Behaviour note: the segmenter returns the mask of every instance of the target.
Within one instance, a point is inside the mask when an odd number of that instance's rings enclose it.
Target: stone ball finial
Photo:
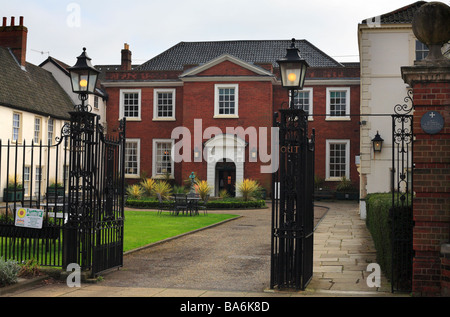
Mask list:
[[[440,2],[429,2],[420,7],[414,16],[412,23],[413,31],[418,40],[427,45],[442,45],[450,40],[450,7],[444,3]]]
[[[429,55],[427,57],[428,60],[432,59],[434,60],[443,58],[442,54],[440,51],[443,44],[447,43],[450,39],[450,7],[444,3],[440,2],[429,2],[420,7],[415,14],[412,23],[413,33],[419,41],[427,45],[430,51]]]

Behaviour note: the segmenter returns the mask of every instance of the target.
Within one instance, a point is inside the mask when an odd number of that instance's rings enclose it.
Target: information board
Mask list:
[[[20,227],[22,227],[40,229],[42,228],[43,220],[44,210],[39,209],[27,208],[20,207],[16,209],[15,226]]]

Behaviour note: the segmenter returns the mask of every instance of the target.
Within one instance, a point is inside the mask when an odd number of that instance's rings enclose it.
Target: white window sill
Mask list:
[[[351,118],[347,116],[344,116],[340,117],[326,117],[325,121],[351,121]]]
[[[331,178],[326,178],[325,181],[335,182],[339,182],[342,181],[342,177],[329,177]]]
[[[240,117],[237,115],[214,115],[213,118],[218,119],[236,119]]]
[[[140,177],[139,175],[131,174],[125,174],[125,178],[132,179],[139,179]]]
[[[152,121],[161,121],[165,122],[170,121],[168,122],[172,121],[176,121],[176,118],[172,118],[172,117],[170,118],[153,118]]]
[[[142,121],[140,117],[139,118],[131,117],[125,117],[127,122],[134,121],[132,122],[137,122]],[[118,121],[119,121],[123,118],[119,118]]]

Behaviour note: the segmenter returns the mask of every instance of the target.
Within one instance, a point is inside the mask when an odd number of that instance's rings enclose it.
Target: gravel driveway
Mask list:
[[[101,285],[108,286],[200,289],[229,291],[261,291],[268,288],[270,282],[271,208],[266,209],[225,211],[242,217],[211,228],[193,233],[176,239],[125,255],[123,267],[103,275],[104,279]],[[324,208],[316,207],[315,211],[320,217],[326,212]]]

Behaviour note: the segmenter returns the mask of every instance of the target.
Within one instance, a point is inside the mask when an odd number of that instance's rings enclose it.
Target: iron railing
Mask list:
[[[392,250],[391,267],[391,291],[411,291],[412,287],[413,236],[413,207],[412,203],[413,193],[413,146],[414,142],[413,127],[413,115],[411,114],[414,107],[412,96],[412,90],[409,90],[407,96],[404,100],[405,104],[401,105],[399,104],[394,107],[395,114],[392,115],[392,166],[391,173],[392,205],[390,210],[391,232],[391,246]]]

